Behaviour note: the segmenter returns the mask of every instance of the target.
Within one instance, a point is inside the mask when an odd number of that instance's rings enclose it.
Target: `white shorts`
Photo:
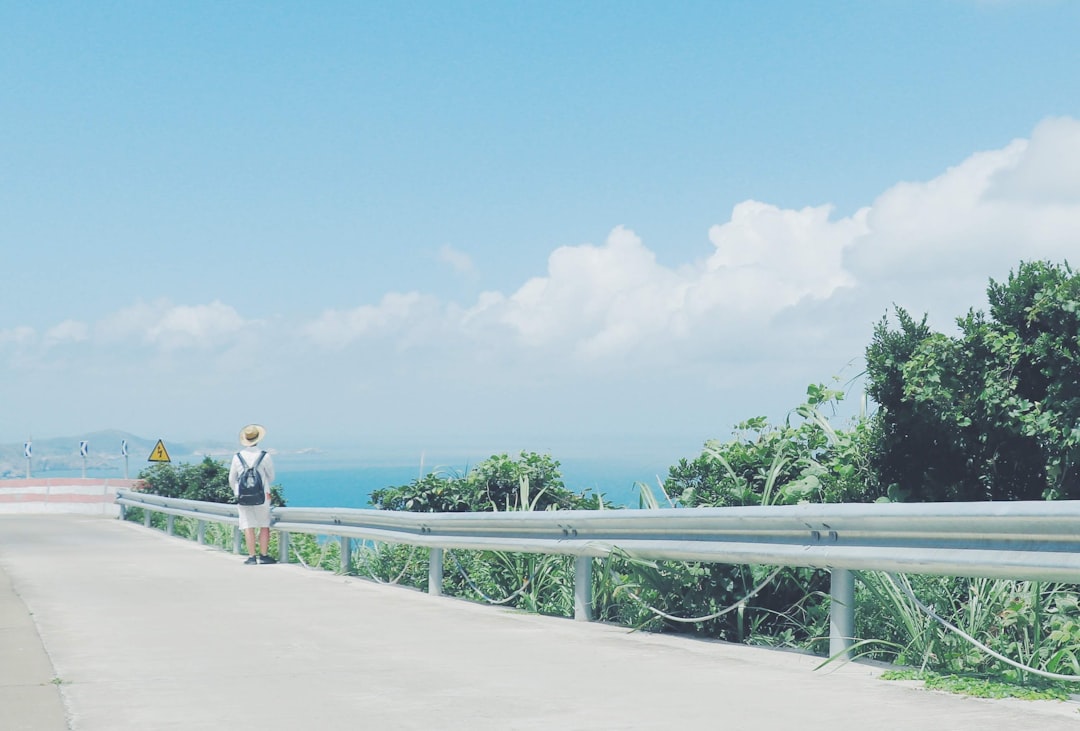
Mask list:
[[[271,521],[271,504],[268,499],[260,505],[247,506],[243,505],[238,505],[239,517],[239,526],[242,530],[249,528],[269,528]]]

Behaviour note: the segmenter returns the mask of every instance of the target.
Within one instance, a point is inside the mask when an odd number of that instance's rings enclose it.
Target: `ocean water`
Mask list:
[[[426,472],[466,473],[469,463],[455,464],[451,462],[420,464],[419,460],[413,463],[370,464],[355,458],[331,458],[308,455],[275,454],[275,483],[281,484],[288,505],[294,507],[332,507],[369,508],[371,491],[382,488],[405,485]],[[655,495],[662,500],[657,488],[658,480],[666,477],[669,465],[645,460],[591,459],[560,459],[560,470],[566,487],[576,492],[602,493],[606,503],[628,507],[638,507],[640,491],[638,483],[646,483]],[[82,470],[34,470],[32,476],[36,478],[82,477]],[[86,476],[92,478],[122,478],[122,467],[118,469],[87,469]],[[130,466],[130,477],[135,478],[146,465]]]
[[[335,507],[368,508],[371,491],[387,487],[405,485],[431,469],[421,468],[418,464],[386,465],[375,466],[359,464],[337,465],[322,467],[310,464],[296,465],[285,457],[276,459],[276,483],[281,484],[288,505],[294,507]],[[606,460],[580,460],[562,460],[560,470],[566,487],[576,492],[602,493],[606,503],[636,508],[639,503],[639,482],[644,482],[657,494],[657,479],[666,477],[668,466]],[[432,468],[437,470],[465,472],[466,465]]]

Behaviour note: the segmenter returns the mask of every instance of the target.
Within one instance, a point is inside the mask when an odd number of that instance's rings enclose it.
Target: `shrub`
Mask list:
[[[495,455],[481,462],[468,473],[433,472],[404,485],[376,490],[371,493],[370,504],[381,509],[421,512],[486,512],[516,510],[582,509],[596,506],[596,499],[568,490],[563,483],[558,462],[549,456],[523,451],[516,458],[503,454]]]
[[[228,483],[229,467],[223,462],[206,456],[200,463],[163,463],[154,465],[141,471],[138,476],[144,483],[143,491],[165,497],[221,503],[234,503],[235,499]],[[273,485],[271,489],[271,504],[280,507],[286,505],[281,485]]]

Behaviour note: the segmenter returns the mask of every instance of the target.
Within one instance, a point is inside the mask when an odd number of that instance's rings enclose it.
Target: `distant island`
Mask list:
[[[84,466],[84,459],[80,453],[80,443],[86,441],[89,446],[84,467],[99,474],[103,472],[124,476],[124,458],[121,451],[123,442],[127,443],[129,474],[135,476],[148,465],[148,459],[159,438],[146,438],[121,430],[102,430],[63,437],[32,439],[31,473],[32,477],[46,477],[51,472],[65,472],[80,471]],[[167,438],[161,438],[172,462],[187,462],[200,461],[207,456],[217,459],[227,459],[237,450],[237,443],[219,440],[187,441],[172,441]],[[0,444],[0,479],[13,479],[26,477],[25,442]],[[324,453],[323,448],[311,447],[285,452],[269,447],[267,451],[273,454],[317,455]]]
[[[80,445],[84,440],[88,445],[85,467],[97,471],[116,471],[119,475],[124,469],[124,458],[121,452],[122,443],[126,441],[130,464],[135,474],[144,466],[157,441],[119,430],[104,430],[64,437],[32,439],[31,467],[33,476],[43,476],[50,472],[81,470],[85,461],[80,452]],[[175,461],[188,461],[206,456],[222,456],[230,454],[235,448],[230,443],[210,441],[194,443],[164,442],[171,458]],[[22,478],[26,473],[25,442],[0,445],[0,478]]]

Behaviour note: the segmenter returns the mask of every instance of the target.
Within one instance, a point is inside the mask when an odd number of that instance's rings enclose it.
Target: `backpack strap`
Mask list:
[[[236,452],[236,457],[239,459],[243,469],[245,470],[250,469],[248,465],[240,452]],[[260,456],[260,462],[261,460],[261,454]],[[257,461],[256,465],[259,463]]]
[[[251,469],[257,469],[268,452],[264,451],[261,451],[257,459]]]

